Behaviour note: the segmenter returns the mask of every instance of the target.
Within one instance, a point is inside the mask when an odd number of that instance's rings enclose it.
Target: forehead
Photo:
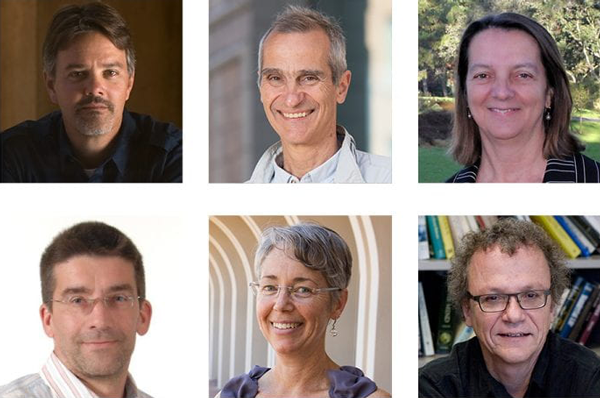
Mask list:
[[[469,62],[469,66],[475,63],[483,63],[487,65],[511,65],[523,63],[533,63],[541,65],[541,58],[539,46],[536,40],[529,34],[521,30],[514,29],[508,30],[496,28],[490,28],[476,34],[471,41],[468,50]]]
[[[499,247],[495,246],[487,250],[479,250],[473,255],[468,268],[468,279],[469,289],[473,289],[472,294],[481,294],[487,291],[496,291],[513,292],[529,288],[546,289],[550,287],[550,272],[548,264],[542,251],[538,248],[525,246],[518,249],[512,256],[502,252]]]
[[[57,56],[57,64],[61,64],[65,65],[71,62],[78,61],[92,61],[98,58],[102,60],[112,59],[116,61],[124,61],[126,57],[125,51],[118,48],[103,34],[96,32],[88,32],[76,36],[71,41],[58,51]]]
[[[53,271],[53,275],[56,283],[55,291],[59,292],[67,288],[79,287],[83,287],[92,291],[97,290],[101,291],[115,285],[119,285],[128,284],[135,287],[135,276],[134,267],[131,262],[120,257],[112,256],[93,256],[82,255],[72,257],[63,262],[56,264]]]
[[[306,32],[292,32],[288,33],[278,32],[273,32],[268,36],[263,45],[262,68],[297,69],[316,69],[315,66],[323,67],[327,66],[330,45],[328,35],[321,29],[317,29]]]
[[[263,261],[261,268],[261,273],[260,278],[271,277],[281,282],[288,281],[286,282],[292,281],[297,278],[305,278],[310,279],[317,283],[321,283],[325,282],[325,279],[321,272],[309,268],[296,259],[291,255],[286,254],[283,250],[277,248],[273,248]]]

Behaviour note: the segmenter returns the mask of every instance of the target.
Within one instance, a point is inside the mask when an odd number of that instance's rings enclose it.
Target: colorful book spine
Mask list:
[[[600,317],[600,294],[596,299],[596,301],[593,306],[592,312],[589,320],[586,324],[584,329],[579,338],[578,343],[585,345],[587,342],[595,325]]]
[[[569,338],[568,337],[586,303],[594,289],[594,285],[592,283],[586,282],[569,315],[566,322],[560,332],[560,335],[565,338]]]
[[[570,340],[577,341],[577,339],[581,334],[584,327],[589,320],[593,311],[594,304],[596,303],[597,298],[600,293],[600,285],[595,285],[594,289],[586,303],[570,333],[568,337]]]
[[[556,324],[553,330],[556,332],[560,332],[574,304],[575,300],[578,296],[582,286],[584,283],[584,279],[580,276],[578,276],[575,281],[558,315]]]
[[[438,216],[438,219],[444,246],[446,258],[448,259],[452,259],[455,253],[454,251],[454,247],[452,235],[449,223],[447,216]]]
[[[568,220],[569,219],[582,231],[591,243],[594,248],[598,248],[600,245],[600,235],[588,222],[583,216],[568,216]]]
[[[579,248],[583,257],[589,257],[591,253],[590,254],[589,250],[583,242],[580,236],[578,236],[577,231],[574,226],[570,225],[568,221],[565,217],[561,216],[553,216],[559,224],[565,231],[572,240]]]
[[[419,247],[418,245],[419,253],[419,259],[421,260],[430,258],[429,249],[429,243],[428,239],[426,221],[425,216],[419,216],[418,219],[419,224],[418,225],[418,231]]]
[[[556,241],[567,255],[568,257],[573,259],[577,257],[581,254],[581,251],[565,231],[552,216],[530,216],[533,222],[537,223],[539,225]]]
[[[436,352],[439,354],[445,354],[450,352],[454,338],[453,321],[453,310],[451,302],[448,298],[447,291],[443,288],[441,304],[439,314],[436,347]]]
[[[429,231],[429,237],[432,243],[433,255],[435,259],[446,259],[445,252],[441,232],[438,220],[436,216],[426,216],[426,219]]]

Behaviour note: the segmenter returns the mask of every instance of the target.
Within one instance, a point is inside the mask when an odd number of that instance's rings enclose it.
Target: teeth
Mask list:
[[[505,336],[512,337],[522,337],[526,334],[522,333],[508,333],[504,335],[507,335]]]
[[[301,324],[299,323],[277,323],[273,322],[272,324],[275,328],[280,329],[292,329],[297,327]]]
[[[283,113],[283,115],[287,118],[299,118],[304,117],[308,115],[308,112],[303,112],[299,113]]]
[[[499,113],[504,114],[514,111],[514,109],[501,109],[493,108],[492,111],[495,112]]]

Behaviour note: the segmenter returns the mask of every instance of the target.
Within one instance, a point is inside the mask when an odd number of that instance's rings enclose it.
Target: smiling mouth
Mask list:
[[[298,119],[306,117],[314,112],[314,110],[309,110],[311,111],[299,112],[293,113],[289,113],[281,111],[278,111],[279,113],[287,119]]]
[[[516,108],[487,108],[491,111],[495,113],[498,113],[503,115],[518,111],[520,109]]]
[[[271,324],[274,328],[282,330],[294,329],[303,324],[301,323],[281,323],[271,322]]]
[[[503,337],[513,338],[530,336],[532,334],[530,333],[499,333],[500,336]]]

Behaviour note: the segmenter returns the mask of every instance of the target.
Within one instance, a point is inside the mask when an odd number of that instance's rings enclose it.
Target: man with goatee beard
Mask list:
[[[126,111],[125,106],[133,87],[135,74],[135,55],[132,40],[125,21],[114,8],[98,1],[79,6],[73,5],[62,8],[53,17],[43,47],[43,65],[45,85],[51,99],[61,110],[49,114],[36,121],[26,121],[5,131],[0,135],[2,160],[0,182],[182,182],[182,131],[172,124],[158,122],[149,116]]]

